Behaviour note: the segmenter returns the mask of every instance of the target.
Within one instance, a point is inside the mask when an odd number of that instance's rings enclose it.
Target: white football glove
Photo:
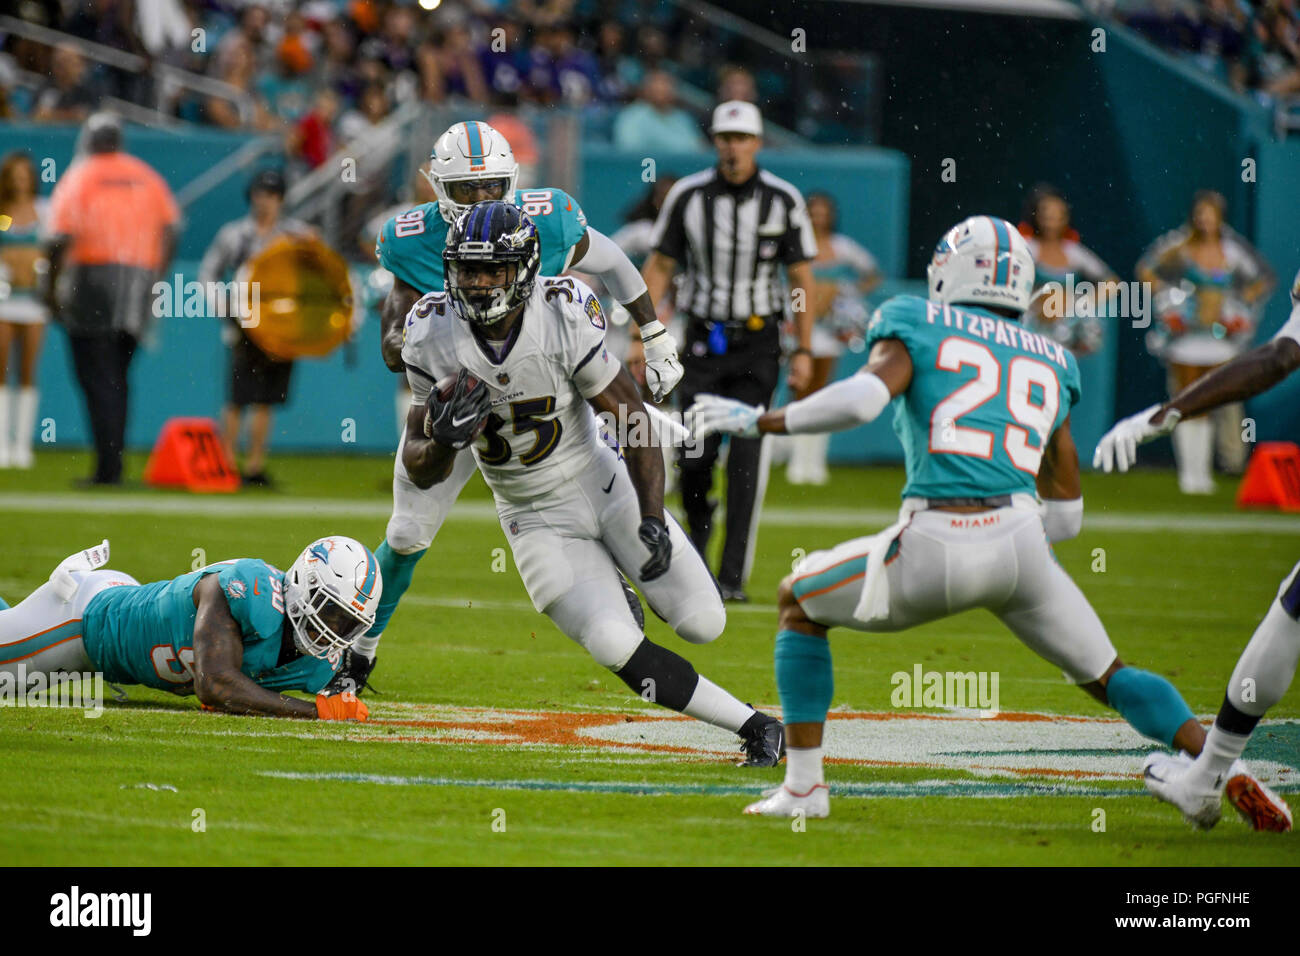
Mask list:
[[[1120,472],[1126,472],[1136,461],[1137,446],[1173,432],[1181,417],[1181,413],[1172,408],[1167,411],[1161,425],[1150,424],[1150,419],[1163,406],[1158,403],[1136,414],[1120,420],[1101,438],[1094,455],[1093,468],[1101,468],[1108,474],[1117,466]]]
[[[765,410],[763,406],[752,406],[736,400],[706,393],[698,395],[695,402],[685,413],[685,422],[696,440],[702,440],[713,434],[731,434],[746,438],[759,438],[758,420]]]
[[[641,326],[640,331],[646,363],[646,383],[655,402],[660,403],[682,379],[684,372],[679,360],[676,342],[661,321],[656,320]]]

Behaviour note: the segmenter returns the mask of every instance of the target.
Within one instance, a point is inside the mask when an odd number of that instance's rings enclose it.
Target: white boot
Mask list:
[[[1179,423],[1172,434],[1180,490],[1185,494],[1211,494],[1214,490],[1214,483],[1211,471],[1214,435],[1212,422],[1207,418],[1203,417]]]
[[[822,432],[821,434],[801,434],[793,436],[791,441],[790,462],[787,468],[787,479],[792,484],[825,485],[829,480],[826,459],[830,435]]]
[[[20,388],[18,393],[12,449],[12,463],[16,468],[29,469],[34,465],[33,445],[39,399],[39,390],[33,386]]]
[[[11,439],[11,397],[9,388],[4,384],[0,382],[0,468],[7,468],[12,466]]]

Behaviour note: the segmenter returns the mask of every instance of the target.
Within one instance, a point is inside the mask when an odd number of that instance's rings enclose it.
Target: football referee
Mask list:
[[[789,385],[798,395],[811,381],[811,261],[816,255],[816,242],[802,196],[793,185],[759,168],[755,157],[762,144],[762,119],[756,105],[730,100],[714,109],[711,130],[719,164],[679,180],[665,198],[651,237],[652,252],[642,270],[652,301],[662,301],[679,263],[686,267],[677,302],[688,321],[683,354],[684,379],[677,390],[682,409],[690,406],[699,392],[718,394],[756,405],[769,405],[777,383],[781,354],[779,328],[792,302],[799,343],[791,362]],[[768,472],[762,439],[732,439],[727,464],[727,494],[724,544],[718,579],[725,600],[747,601],[743,588],[751,567],[756,520]],[[712,435],[694,457],[681,455],[681,486],[689,530],[695,546],[704,555],[712,530],[715,501],[709,498],[720,439]],[[792,297],[787,300],[780,267],[784,266]]]

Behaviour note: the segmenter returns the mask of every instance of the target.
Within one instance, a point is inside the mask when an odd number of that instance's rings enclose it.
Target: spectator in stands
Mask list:
[[[313,97],[310,74],[314,61],[303,37],[298,33],[286,33],[277,48],[275,69],[262,75],[256,85],[257,92],[266,105],[266,110],[282,129],[295,123],[309,110]]]
[[[326,21],[321,28],[322,43],[320,55],[317,59],[312,82],[313,88],[328,87],[349,103],[354,101],[362,87],[357,77],[353,60],[356,53],[356,46],[352,35],[345,23],[339,17]]]
[[[381,56],[389,71],[396,76],[407,71],[416,73],[417,24],[415,8],[396,4],[388,7],[383,17],[383,28],[379,38],[382,52]]]
[[[1246,72],[1243,60],[1246,44],[1246,19],[1243,10],[1231,0],[1205,0],[1197,30],[1197,51],[1208,68],[1213,71],[1221,61],[1224,75],[1235,88],[1244,89],[1246,81]]]
[[[720,70],[717,97],[720,102],[734,101],[738,100],[757,104],[758,98],[757,86],[753,73],[744,67],[735,65],[727,65]]]
[[[72,10],[61,29],[73,36],[99,43],[126,52],[147,57],[148,52],[136,28],[134,0],[80,0],[76,3],[65,5]],[[107,92],[132,102],[144,102],[139,98],[150,85],[151,78],[147,71],[113,69],[108,71],[101,92]],[[91,107],[98,103],[97,97]]]
[[[675,79],[667,71],[655,70],[646,74],[637,101],[622,108],[614,120],[613,141],[617,148],[644,153],[701,151],[707,149],[707,144],[694,118],[686,111],[676,105]]]
[[[335,149],[334,125],[339,112],[339,98],[332,88],[326,87],[317,90],[312,109],[297,122],[290,137],[288,151],[290,155],[300,160],[310,170],[319,167]]]
[[[0,231],[0,278],[8,287],[8,294],[0,298],[0,467],[30,468],[34,461],[32,450],[38,401],[36,370],[43,340],[48,311],[39,288],[45,261],[43,246],[48,219],[47,201],[37,196],[37,169],[30,153],[13,152],[0,159],[0,225],[8,225]],[[11,374],[10,356],[16,345],[18,375]],[[9,385],[16,377],[18,388],[12,397]]]
[[[438,103],[448,96],[469,100],[477,104],[486,105],[489,101],[489,88],[482,66],[482,49],[476,44],[470,28],[462,23],[454,23],[447,27],[438,43],[424,46],[420,59],[420,67],[423,99]]]
[[[811,310],[816,319],[812,336],[813,369],[811,382],[801,398],[826,386],[832,378],[835,364],[849,342],[864,342],[868,314],[863,298],[882,281],[881,271],[873,255],[848,235],[838,232],[838,206],[829,193],[813,192],[806,197],[807,210],[816,240],[817,254],[811,261],[813,281]],[[824,485],[829,479],[827,464],[829,434],[810,434],[791,437],[787,479],[793,484]]]
[[[491,91],[493,102],[498,104],[512,100],[516,102],[527,94],[526,80],[528,71],[528,61],[522,24],[517,20],[503,12],[488,21],[488,43],[479,51],[482,72]]]
[[[593,101],[599,91],[600,77],[595,58],[589,53],[575,45],[573,26],[564,22],[556,22],[542,27],[539,31],[536,43],[530,53],[528,83],[535,98],[545,104],[560,104],[568,106],[584,106]]]
[[[1144,36],[1153,43],[1167,50],[1182,51],[1196,49],[1197,25],[1175,0],[1150,0],[1150,5],[1127,16],[1126,21],[1127,25]]]
[[[1255,58],[1256,84],[1268,94],[1280,96],[1300,91],[1300,27],[1294,10],[1280,4],[1265,9],[1256,20],[1255,27],[1257,50]]]
[[[1054,297],[1048,295],[1036,296],[1030,305],[1026,323],[1066,346],[1077,355],[1089,354],[1101,347],[1103,336],[1102,317],[1103,307],[1106,300],[1106,284],[1119,281],[1114,271],[1081,242],[1070,221],[1070,208],[1064,196],[1053,185],[1039,184],[1028,196],[1019,228],[1035,260],[1035,291],[1042,290],[1051,283],[1062,291]],[[1071,276],[1075,287],[1084,282],[1090,283],[1068,303],[1063,295],[1071,286]]]
[[[165,271],[174,254],[179,210],[165,181],[143,161],[122,152],[122,122],[111,113],[96,113],[87,120],[81,136],[88,154],[75,161],[60,178],[51,197],[47,303],[54,318],[67,329],[75,373],[84,394],[96,452],[96,467],[89,485],[120,484],[128,405],[128,370],[139,340],[150,326],[153,285]]]
[[[272,408],[286,403],[294,363],[273,360],[254,344],[236,319],[223,325],[222,340],[231,348],[228,401],[222,412],[222,438],[231,462],[236,461],[245,410],[251,408],[248,455],[240,471],[244,486],[268,487],[273,483],[266,471]],[[312,228],[297,220],[281,218],[286,183],[281,173],[268,169],[257,174],[249,188],[249,215],[223,226],[205,253],[200,266],[199,279],[207,288],[230,279],[240,266],[274,240],[284,235],[312,235]],[[227,306],[225,315],[238,314]]]
[[[636,40],[636,56],[628,66],[626,76],[629,85],[635,87],[639,85],[647,70],[662,68],[667,68],[673,65],[673,58],[667,34],[657,26],[646,24],[638,28]]]
[[[222,37],[215,51],[214,64],[218,74],[225,72],[228,57],[249,53],[253,62],[252,69],[255,75],[270,68],[274,61],[274,50],[269,37],[269,14],[261,3],[251,3],[244,7],[240,15],[238,27]]]
[[[86,119],[97,102],[98,96],[88,76],[85,61],[75,47],[67,44],[61,44],[55,48],[51,60],[51,78],[35,97],[31,117],[34,122],[63,123],[80,123]]]
[[[391,111],[391,104],[383,85],[371,84],[363,90],[357,109],[348,112],[339,120],[338,133],[343,146],[351,150],[355,163],[355,181],[347,183],[349,190],[344,209],[345,214],[341,236],[348,237],[355,235],[373,210],[390,200],[390,173],[393,156],[399,145],[396,131],[384,125]]]
[[[1196,193],[1185,225],[1157,239],[1137,263],[1136,278],[1152,285],[1156,313],[1165,334],[1153,340],[1169,372],[1169,388],[1172,395],[1235,356],[1249,344],[1258,310],[1276,283],[1270,267],[1245,239],[1225,225],[1226,201],[1218,192],[1203,190]],[[1180,488],[1186,494],[1209,494],[1213,491],[1212,466],[1216,423],[1218,427],[1218,450],[1221,463],[1230,474],[1242,470],[1247,451],[1240,434],[1243,405],[1234,402],[1214,413],[1214,421],[1204,417],[1180,422],[1172,434]]]
[[[643,73],[635,57],[629,56],[625,48],[625,32],[622,24],[614,20],[608,20],[600,24],[597,36],[597,70],[599,75],[598,98],[608,102],[624,102],[640,81]]]
[[[230,129],[250,129],[265,131],[276,128],[276,120],[267,110],[260,96],[254,88],[255,76],[255,66],[252,51],[245,41],[227,48],[219,78],[241,91],[243,95],[237,100],[214,94],[206,98],[205,113],[209,121],[219,127]]]

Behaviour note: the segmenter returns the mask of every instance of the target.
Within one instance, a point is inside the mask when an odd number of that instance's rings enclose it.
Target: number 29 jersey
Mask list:
[[[951,306],[913,296],[894,296],[875,311],[867,330],[868,346],[886,338],[902,341],[913,363],[910,387],[894,399],[894,428],[904,446],[907,480],[902,495],[930,498],[981,497],[1037,492],[1035,482],[1046,443],[1082,396],[1076,358],[1060,344],[978,307]]]
[[[491,394],[491,412],[486,429],[471,447],[477,463],[498,502],[530,502],[587,471],[595,455],[607,453],[608,446],[599,436],[599,421],[586,401],[606,389],[622,368],[605,344],[606,316],[590,287],[571,277],[539,277],[512,335],[499,352],[476,336],[468,322],[459,317],[449,296],[441,292],[425,294],[407,314],[402,354],[416,407],[424,405],[435,383],[453,379],[462,367],[487,384]]]

